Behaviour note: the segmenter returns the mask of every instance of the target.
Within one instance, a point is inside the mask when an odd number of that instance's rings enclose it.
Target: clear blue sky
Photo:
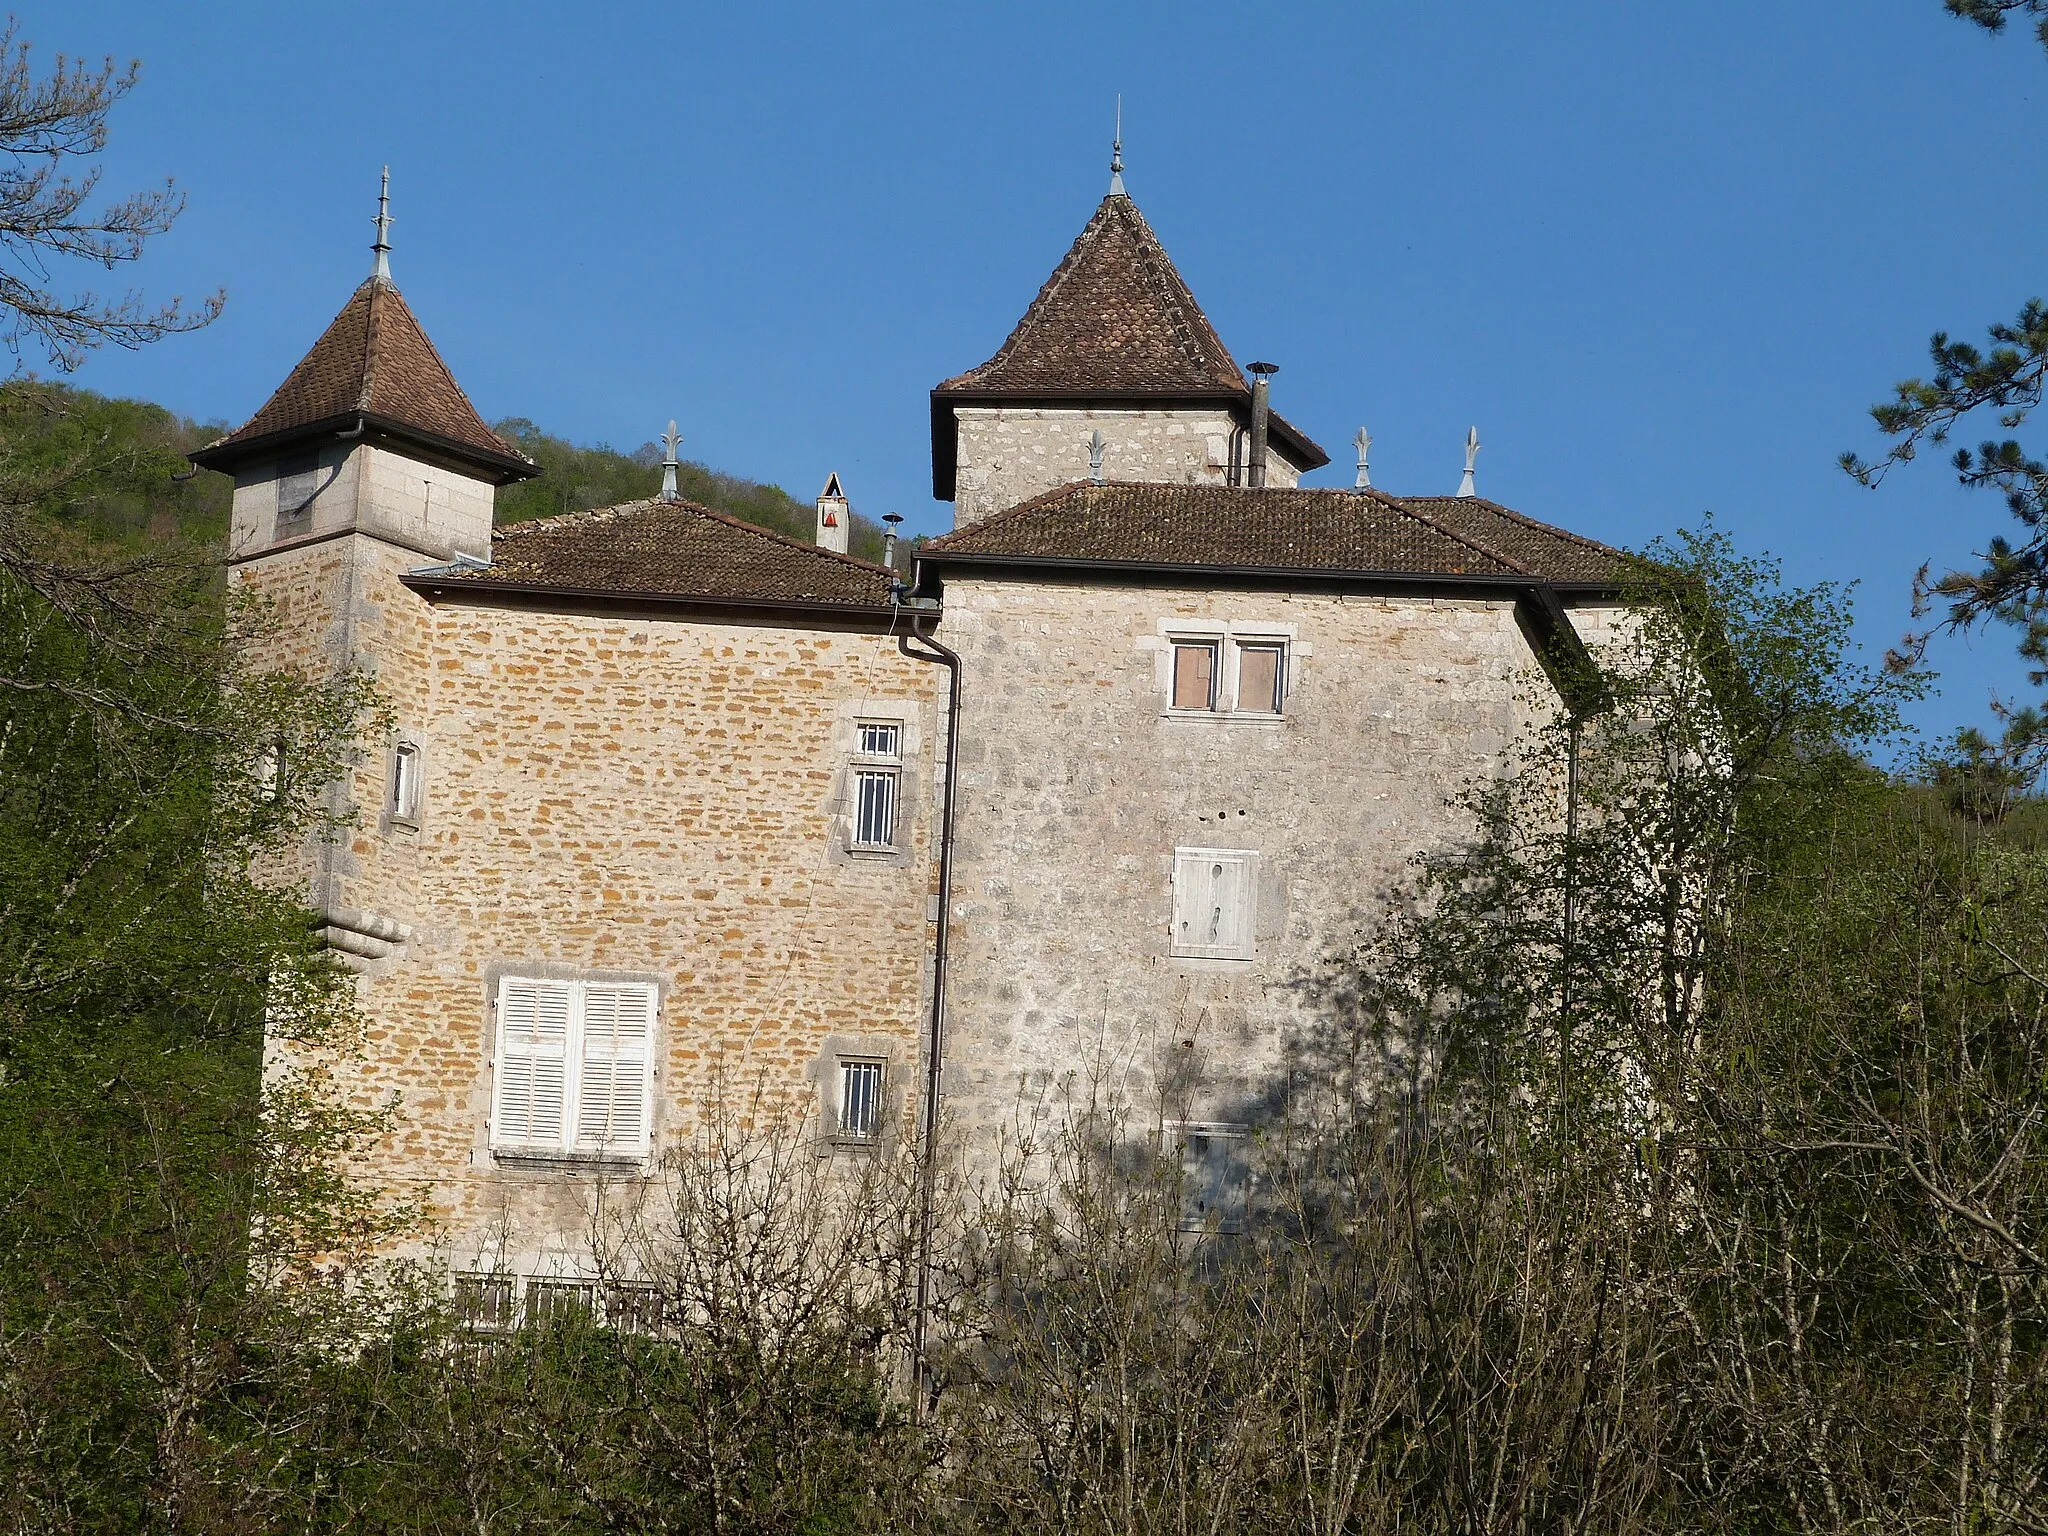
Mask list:
[[[912,531],[946,528],[951,508],[929,499],[928,388],[993,352],[1104,192],[1113,95],[1123,93],[1128,185],[1235,355],[1279,362],[1275,404],[1332,452],[1321,480],[1349,483],[1351,433],[1371,425],[1375,483],[1400,493],[1454,490],[1468,423],[1482,431],[1481,491],[1535,516],[1635,546],[1709,510],[1747,546],[1779,554],[1795,580],[1859,580],[1860,633],[1877,650],[1903,629],[1914,568],[1963,560],[2009,519],[1996,496],[1962,493],[1933,458],[1868,493],[1834,467],[1839,451],[1877,447],[1865,408],[1922,363],[1932,329],[1972,336],[2048,287],[2048,61],[2022,27],[1997,40],[1944,15],[1938,0],[1355,1],[1333,4],[580,4],[167,5],[136,0],[24,0],[21,31],[40,51],[142,58],[145,79],[113,121],[109,187],[176,175],[190,210],[135,274],[149,293],[229,291],[228,311],[209,331],[89,362],[79,383],[234,422],[259,406],[365,273],[378,166],[393,167],[395,277],[482,412],[629,449],[678,418],[689,456],[811,496],[835,468],[864,512],[903,511]],[[2025,690],[2005,633],[1939,644],[1945,692],[1915,716],[1934,733],[1983,717],[1989,692]]]

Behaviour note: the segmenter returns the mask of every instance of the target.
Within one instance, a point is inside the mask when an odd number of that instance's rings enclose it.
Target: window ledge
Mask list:
[[[496,1167],[557,1172],[570,1175],[605,1173],[644,1175],[648,1170],[648,1154],[624,1154],[540,1148],[498,1147],[491,1150],[493,1161]]]
[[[886,860],[898,858],[904,850],[892,845],[880,845],[848,844],[846,850],[852,857],[876,860]]]
[[[1247,711],[1191,710],[1169,708],[1161,712],[1161,718],[1169,720],[1193,721],[1275,728],[1283,726],[1291,719],[1290,715]]]

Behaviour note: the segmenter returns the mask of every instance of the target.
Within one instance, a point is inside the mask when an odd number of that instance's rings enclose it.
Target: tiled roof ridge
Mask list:
[[[1627,552],[1564,528],[1547,523],[1485,498],[1474,498],[1482,501],[1492,510],[1526,527],[1557,537],[1602,554],[1623,555]]]
[[[386,294],[404,310],[432,362],[440,371],[448,386],[472,413],[489,438],[499,444],[507,455],[517,460],[532,463],[528,456],[497,433],[478,411],[425,329],[411,313],[395,283],[388,277],[373,275],[368,281],[373,287],[366,341],[366,352],[361,410],[369,410],[381,356],[379,345],[382,327],[378,293]]]
[[[939,548],[954,534],[983,530],[1035,511],[1077,491],[1086,490],[1098,483],[1090,480],[1078,480],[1063,483],[1024,501],[978,519],[963,528],[957,528],[931,541],[931,547]],[[1109,481],[1102,484],[1111,485],[1143,485],[1147,482],[1123,482]]]
[[[1177,339],[1189,362],[1199,370],[1216,366],[1220,358],[1210,354],[1197,330],[1197,326],[1208,333],[1207,338],[1241,383],[1242,373],[1166,254],[1154,231],[1128,195],[1119,193],[1104,201],[1119,201],[1140,233],[1138,256],[1144,273],[1167,312]]]
[[[823,559],[828,563],[846,564],[870,573],[897,574],[886,567],[772,530],[690,500],[663,501],[658,497],[648,497],[604,507],[583,509],[494,528],[492,538],[494,543],[522,534],[578,524],[610,521],[628,515],[676,508],[770,542]]]
[[[1412,517],[1451,540],[1533,579],[1540,579],[1534,569],[1504,552],[1464,535],[1411,506],[1400,498],[1389,496],[1389,500],[1405,515]]]

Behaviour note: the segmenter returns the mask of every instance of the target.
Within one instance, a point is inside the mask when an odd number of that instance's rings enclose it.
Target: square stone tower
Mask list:
[[[956,503],[956,529],[1067,483],[1089,480],[1212,486],[1259,484],[1288,488],[1329,458],[1313,441],[1277,415],[1269,418],[1264,477],[1251,471],[1254,393],[1117,175],[1096,212],[998,352],[981,366],[938,385],[931,396],[934,496]],[[1092,441],[1098,431],[1102,438],[1097,462]]]

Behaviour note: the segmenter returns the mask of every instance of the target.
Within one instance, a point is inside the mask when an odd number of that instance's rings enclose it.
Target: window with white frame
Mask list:
[[[838,1135],[847,1139],[874,1140],[880,1135],[882,1121],[884,1062],[872,1059],[842,1059],[839,1064]]]
[[[1286,646],[1281,640],[1233,640],[1236,679],[1235,708],[1239,713],[1282,714],[1286,690]]]
[[[1257,856],[1253,851],[1180,848],[1174,854],[1171,953],[1177,956],[1247,960],[1252,958]]]
[[[508,977],[500,980],[491,1137],[493,1149],[531,1155],[645,1157],[650,1146],[656,988],[644,983],[607,983]]]
[[[902,723],[887,721],[858,721],[854,756],[850,771],[851,805],[851,844],[857,850],[893,851],[896,842],[902,760]]]
[[[1215,711],[1218,707],[1219,662],[1221,654],[1221,642],[1213,639],[1174,640],[1172,647],[1171,701],[1173,709],[1189,711]]]
[[[1285,634],[1231,631],[1170,636],[1168,695],[1170,712],[1187,715],[1275,717],[1284,714],[1289,681],[1289,644]]]
[[[417,743],[402,741],[393,748],[389,805],[393,818],[416,823],[419,814],[422,758],[421,750]]]

